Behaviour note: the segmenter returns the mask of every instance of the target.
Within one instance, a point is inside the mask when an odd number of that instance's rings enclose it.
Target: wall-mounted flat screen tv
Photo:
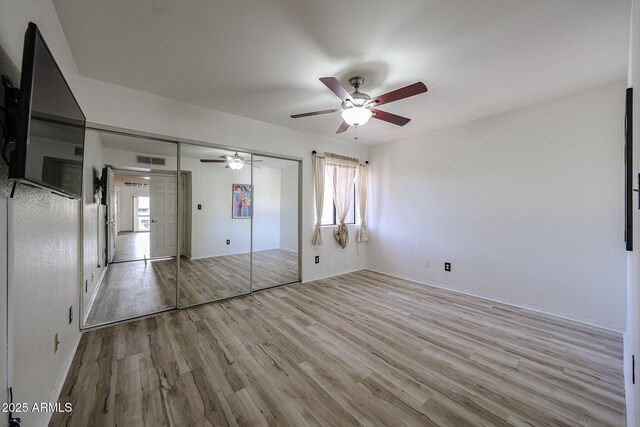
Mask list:
[[[9,177],[25,183],[49,189],[56,193],[73,198],[82,198],[82,166],[86,119],[62,73],[37,27],[34,23],[30,23],[25,35],[20,90],[18,102],[18,117],[15,148],[10,153]]]

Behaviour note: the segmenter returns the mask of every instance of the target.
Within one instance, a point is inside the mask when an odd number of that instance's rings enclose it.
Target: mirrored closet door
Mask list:
[[[178,210],[177,144],[115,133],[87,130],[84,151],[83,251],[84,255],[83,270],[84,287],[83,291],[84,327],[90,327],[110,323],[175,308],[177,283],[176,257],[178,250],[178,223],[183,220]]]
[[[299,201],[300,161],[217,148],[204,144],[175,142],[159,138],[147,138],[123,133],[88,129],[85,140],[83,174],[83,252],[82,327],[89,328],[182,307],[187,307],[228,298],[300,280]]]
[[[251,234],[253,210],[253,200],[251,154],[196,145],[181,143],[181,170],[182,184],[186,197],[185,218],[183,238],[184,243],[180,261],[180,279],[179,306],[184,307],[231,297],[251,292]]]
[[[252,285],[252,290],[258,290],[299,281],[299,252],[298,248],[299,218],[298,188],[299,180],[299,162],[285,159],[254,155],[255,210],[253,224]]]

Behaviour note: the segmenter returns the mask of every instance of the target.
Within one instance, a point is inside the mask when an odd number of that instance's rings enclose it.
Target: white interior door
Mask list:
[[[106,187],[107,193],[107,263],[112,263],[115,252],[116,239],[117,233],[116,225],[117,201],[116,196],[115,175],[113,169],[109,167],[107,169],[107,183]]]
[[[176,256],[177,252],[177,230],[178,218],[177,195],[177,176],[163,175],[151,175],[150,186],[150,206],[151,228],[150,232],[151,258],[162,257]]]

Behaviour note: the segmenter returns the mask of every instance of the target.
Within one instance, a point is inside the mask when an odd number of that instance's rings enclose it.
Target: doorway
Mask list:
[[[140,173],[119,169],[113,169],[113,174],[107,174],[114,180],[114,185],[109,187],[113,193],[109,198],[113,209],[109,209],[108,231],[107,235],[111,239],[110,244],[113,248],[113,257],[109,258],[109,263],[137,261],[151,258],[150,243],[151,222],[150,213],[150,177],[148,173]]]

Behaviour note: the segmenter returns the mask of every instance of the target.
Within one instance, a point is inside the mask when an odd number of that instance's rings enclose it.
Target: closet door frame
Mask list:
[[[253,291],[253,221],[255,209],[253,207],[250,221],[251,225],[250,266],[250,284],[248,292],[224,298],[207,301],[191,305],[179,306],[181,284],[180,263],[183,226],[182,221],[178,221],[177,228],[176,271],[176,288],[174,306],[155,312],[93,326],[85,326],[84,321],[85,313],[81,313],[79,317],[81,323],[80,327],[81,331],[94,329],[156,315],[160,313],[184,309],[247,295],[252,293],[300,282],[302,277],[302,199],[303,195],[302,184],[302,178],[303,170],[301,157],[291,156],[232,146],[149,132],[135,130],[93,122],[86,122],[86,130],[108,133],[145,139],[155,141],[176,144],[177,158],[177,167],[176,173],[178,177],[177,200],[178,213],[183,211],[185,201],[182,192],[183,177],[181,165],[182,144],[186,144],[232,151],[240,151],[251,154],[251,161],[254,155],[297,162],[298,166],[298,240],[298,274],[297,281]],[[80,283],[80,303],[78,307],[82,308],[84,296],[83,283]],[[80,265],[84,266],[83,251],[80,252]],[[253,189],[253,178],[254,173],[252,164],[251,169],[251,184]],[[84,240],[84,231],[81,226],[81,239]]]

